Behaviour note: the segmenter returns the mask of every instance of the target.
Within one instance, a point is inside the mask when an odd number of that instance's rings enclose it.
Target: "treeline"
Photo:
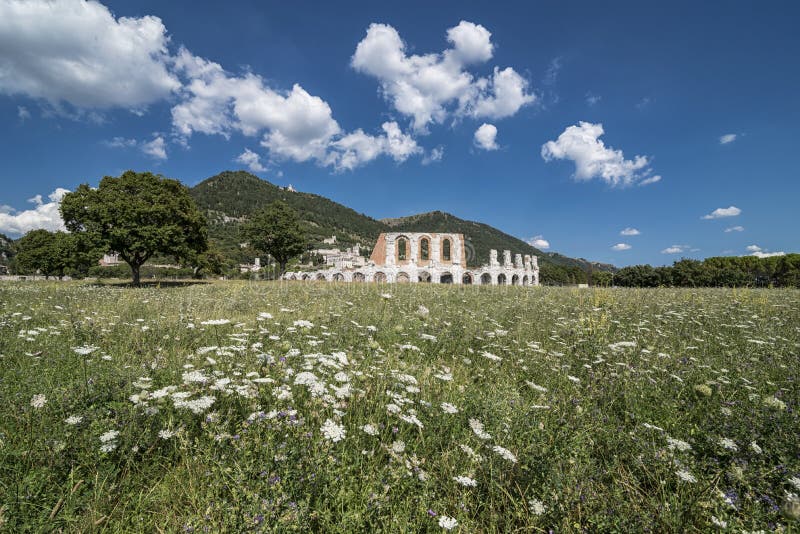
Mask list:
[[[638,265],[622,268],[613,275],[613,280],[600,283],[595,279],[595,285],[611,285],[626,287],[658,287],[662,286],[675,287],[800,287],[800,254],[786,254],[788,255],[762,258],[752,256],[734,257],[712,257],[702,261],[687,259],[676,261],[672,266],[654,267],[647,265]]]

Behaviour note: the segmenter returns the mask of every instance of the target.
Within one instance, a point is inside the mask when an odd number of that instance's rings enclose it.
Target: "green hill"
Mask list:
[[[321,246],[323,240],[335,234],[340,247],[360,243],[370,250],[381,232],[398,231],[462,232],[468,241],[468,263],[472,266],[488,262],[490,249],[509,250],[513,253],[536,254],[544,270],[555,267],[582,271],[597,270],[614,270],[612,265],[591,263],[583,259],[575,259],[553,253],[545,253],[518,239],[486,224],[461,219],[450,214],[438,211],[394,219],[377,220],[319,195],[290,191],[243,171],[225,171],[198,184],[190,190],[200,208],[206,212],[210,224],[209,233],[214,244],[228,257],[237,261],[249,261],[248,253],[240,247],[239,227],[249,214],[278,199],[282,200],[297,211],[304,223],[313,247]]]

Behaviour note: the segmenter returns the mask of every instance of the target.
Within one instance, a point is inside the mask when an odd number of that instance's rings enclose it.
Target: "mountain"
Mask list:
[[[0,234],[0,265],[8,265],[9,261],[15,254],[15,250],[14,241],[8,237],[1,233]]]
[[[536,254],[544,271],[552,267],[587,272],[594,270],[615,270],[614,266],[590,262],[584,259],[575,259],[554,253],[545,253],[518,239],[486,224],[461,219],[450,214],[438,211],[393,219],[377,220],[319,195],[292,191],[261,179],[245,171],[225,171],[198,184],[190,189],[192,195],[209,220],[209,234],[214,245],[226,256],[237,261],[249,261],[247,252],[240,247],[239,227],[251,213],[280,198],[297,211],[309,235],[312,247],[321,247],[325,238],[335,235],[339,247],[358,243],[370,250],[381,232],[401,231],[462,232],[470,245],[467,254],[469,265],[479,265],[488,262],[490,249],[497,249],[501,255],[506,248],[514,253]]]

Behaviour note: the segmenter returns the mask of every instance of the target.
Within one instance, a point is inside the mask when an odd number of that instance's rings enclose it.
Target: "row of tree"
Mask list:
[[[682,259],[671,266],[655,267],[648,265],[638,265],[622,268],[611,276],[606,273],[601,274],[599,280],[596,272],[593,277],[595,285],[613,285],[627,287],[800,287],[800,254],[787,254],[787,255],[762,258],[753,256],[733,257],[714,257],[703,260]]]
[[[67,273],[87,273],[105,253],[114,252],[130,267],[133,284],[140,284],[142,266],[153,257],[172,257],[178,264],[191,267],[195,277],[204,272],[220,272],[223,261],[221,255],[209,246],[206,219],[185,186],[178,181],[152,174],[129,171],[118,177],[104,177],[96,189],[84,184],[62,198],[60,212],[68,232],[30,231],[16,243],[16,270],[21,273],[38,273],[48,276],[60,277]],[[253,215],[241,231],[256,253],[273,256],[283,273],[289,260],[305,251],[306,239],[296,213],[283,202],[276,201]]]

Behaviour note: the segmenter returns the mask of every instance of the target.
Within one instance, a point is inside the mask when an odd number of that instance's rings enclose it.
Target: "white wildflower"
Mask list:
[[[34,408],[39,409],[44,407],[47,402],[46,396],[42,394],[36,394],[31,398],[30,405]]]
[[[399,454],[405,451],[405,447],[406,447],[405,443],[401,440],[397,440],[392,443],[391,448],[391,449],[394,453]]]
[[[79,424],[83,421],[83,417],[81,416],[74,415],[69,417],[64,421],[69,425],[75,425]]]
[[[362,426],[362,430],[367,434],[371,436],[377,436],[379,432],[376,426],[372,424],[366,424]]]
[[[669,450],[676,450],[683,452],[691,450],[692,448],[690,444],[684,441],[668,437],[667,439]]]
[[[159,431],[158,436],[160,438],[166,440],[174,436],[176,433],[175,431],[168,429],[163,429]]]
[[[439,517],[438,523],[440,527],[446,530],[451,530],[456,527],[458,523],[456,519],[448,516],[443,515]]]
[[[681,469],[675,473],[681,480],[689,483],[693,483],[697,482],[696,477],[686,470]]]
[[[333,442],[338,442],[345,438],[346,434],[346,430],[343,426],[338,424],[331,419],[327,419],[323,424],[320,429],[324,437],[329,440]]]
[[[732,440],[728,438],[722,438],[719,440],[719,444],[724,448],[733,451],[738,451],[738,447],[736,443]]]
[[[517,463],[517,459],[515,455],[508,450],[503,447],[497,445],[492,447],[493,451],[508,461],[513,463]]]
[[[119,431],[115,430],[111,430],[101,435],[99,438],[101,442],[106,443],[115,440],[119,435]]]
[[[754,441],[752,442],[751,442],[749,446],[752,451],[756,454],[762,454],[763,451],[761,447]]]
[[[443,402],[442,404],[441,402],[441,408],[443,412],[449,414],[454,414],[459,412],[457,411],[459,411],[457,407],[450,403]]]
[[[535,498],[529,500],[528,504],[531,512],[535,515],[543,515],[547,509],[543,502]]]
[[[489,433],[485,432],[483,423],[479,420],[475,418],[469,419],[469,424],[475,435],[481,439],[486,440],[491,439],[491,435]]]
[[[459,484],[466,487],[477,487],[477,481],[469,477],[465,476],[456,476],[452,479]]]
[[[229,324],[231,321],[227,319],[216,319],[212,320],[203,321],[199,324],[204,325],[222,325]]]

